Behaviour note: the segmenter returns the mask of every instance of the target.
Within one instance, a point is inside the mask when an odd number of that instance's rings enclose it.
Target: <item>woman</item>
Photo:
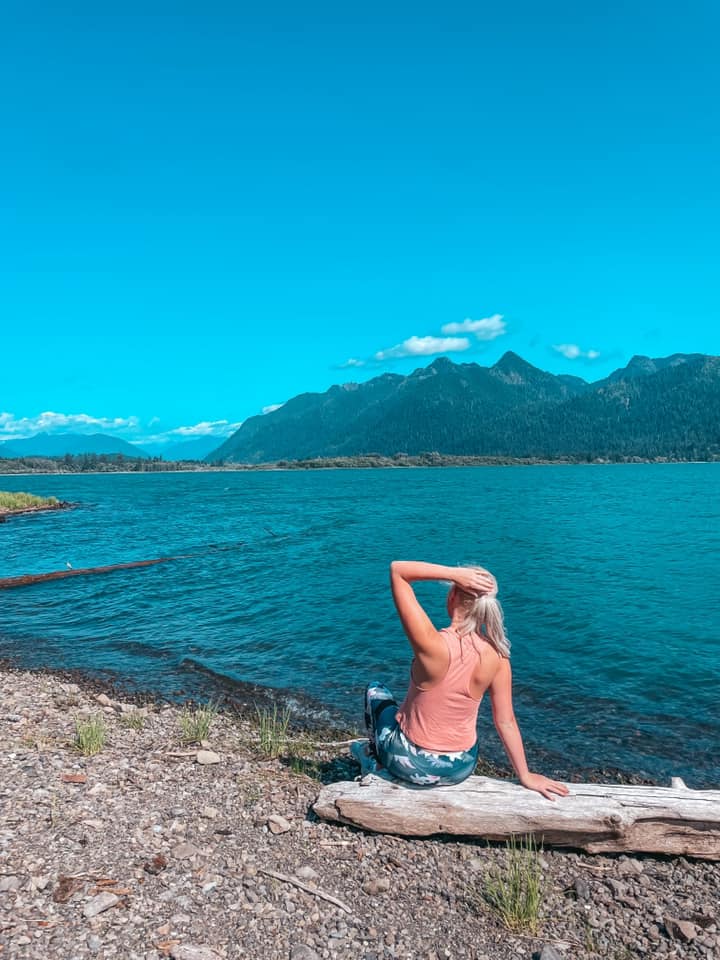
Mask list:
[[[490,692],[495,726],[521,785],[551,800],[569,794],[566,785],[529,771],[512,705],[509,642],[506,635],[494,577],[481,567],[449,567],[422,562],[396,561],[391,564],[392,595],[404,629],[414,652],[407,695],[400,708],[385,685],[373,682],[367,686],[365,717],[372,746],[380,764],[393,776],[416,785],[439,785],[460,783],[474,771],[478,754],[476,724],[479,705],[486,690]],[[450,625],[437,631],[413,592],[412,582],[422,580],[450,581],[452,586],[446,599]]]

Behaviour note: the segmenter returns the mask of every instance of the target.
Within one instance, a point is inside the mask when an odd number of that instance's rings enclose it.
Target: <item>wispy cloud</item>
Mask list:
[[[430,356],[441,353],[466,351],[471,346],[468,338],[426,336],[422,337],[412,336],[401,343],[389,348],[376,352],[372,358],[376,361],[380,361],[410,357]]]
[[[487,341],[493,340],[507,332],[507,324],[502,315],[496,314],[490,317],[477,320],[467,318],[461,322],[451,322],[442,326],[441,333],[449,335],[473,333],[478,340]]]
[[[146,443],[167,443],[184,439],[193,439],[201,437],[213,437],[224,438],[239,428],[242,422],[232,422],[227,420],[203,421],[190,425],[183,425],[165,430],[156,430],[162,421],[156,415],[144,424],[136,417],[97,417],[86,414],[65,414],[46,411],[35,417],[19,417],[7,412],[0,413],[0,441],[8,441],[30,437],[43,432],[52,434],[71,433],[78,434],[105,433],[131,441],[139,445]]]
[[[556,344],[552,348],[566,358],[572,360],[576,359],[595,360],[601,356],[600,352],[594,349],[582,350],[579,345],[570,343]]]
[[[193,438],[209,436],[223,437],[236,430],[241,426],[242,421],[233,423],[227,420],[218,420],[214,421],[203,421],[193,425],[187,426],[182,426],[166,431],[165,434],[168,438],[180,437],[187,438]]]
[[[67,414],[45,411],[34,417],[18,417],[6,412],[0,413],[0,439],[21,438],[44,432],[53,433],[65,432],[82,433],[89,433],[109,431],[115,433],[130,433],[136,431],[140,425],[138,417],[116,418],[94,417],[84,413],[76,414]]]
[[[279,409],[284,406],[284,401],[283,403],[273,404],[267,405],[262,408],[262,414],[264,415],[275,411]]]
[[[361,359],[351,357],[348,360],[341,364],[339,364],[339,369],[353,368],[362,367],[366,365],[366,361]]]

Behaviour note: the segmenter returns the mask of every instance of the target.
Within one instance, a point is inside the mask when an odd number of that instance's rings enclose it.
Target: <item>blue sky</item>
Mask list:
[[[490,365],[510,348],[541,368],[599,379],[637,353],[720,352],[718,266],[720,137],[717,5],[711,2],[537,3],[333,3],[109,2],[11,3],[4,4],[0,40],[0,217],[0,302],[3,348],[0,439],[47,430],[101,429],[136,439],[225,433],[248,416],[305,391],[427,364],[437,353]]]

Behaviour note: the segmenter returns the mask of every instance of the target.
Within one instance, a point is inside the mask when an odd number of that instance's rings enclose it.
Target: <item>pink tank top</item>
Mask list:
[[[473,635],[467,635],[461,640],[454,631],[447,628],[439,632],[445,637],[449,654],[449,667],[443,679],[428,689],[422,689],[414,682],[412,665],[409,688],[397,716],[401,730],[414,744],[434,752],[457,752],[471,749],[477,740],[476,725],[480,700],[472,697],[469,691],[469,684],[480,655],[473,644]]]

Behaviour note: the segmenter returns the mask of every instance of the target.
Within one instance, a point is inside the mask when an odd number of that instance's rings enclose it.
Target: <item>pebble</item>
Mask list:
[[[390,880],[387,878],[374,878],[363,883],[362,888],[365,893],[371,896],[377,895],[381,893],[386,892],[390,889]]]
[[[174,847],[172,853],[175,858],[179,860],[184,860],[189,859],[198,854],[199,852],[198,848],[190,842],[183,842]]]
[[[213,751],[200,749],[196,755],[196,762],[201,765],[209,765],[218,764],[222,761],[220,755]]]
[[[275,835],[284,833],[291,830],[292,826],[288,820],[282,816],[277,814],[273,814],[267,818],[267,825],[270,831]]]
[[[289,956],[290,960],[321,960],[320,956],[316,951],[306,944],[296,944],[291,947]]]
[[[319,875],[310,865],[304,865],[299,867],[295,870],[295,874],[299,879],[310,880],[318,879]]]
[[[539,960],[564,960],[563,956],[553,945],[545,944],[542,948],[540,955]]]
[[[220,960],[221,955],[213,949],[205,945],[187,944],[179,944],[171,948],[170,955],[173,960]]]
[[[120,902],[120,897],[112,893],[106,891],[98,894],[85,904],[83,908],[83,913],[86,918],[92,918],[102,913],[111,908]]]

